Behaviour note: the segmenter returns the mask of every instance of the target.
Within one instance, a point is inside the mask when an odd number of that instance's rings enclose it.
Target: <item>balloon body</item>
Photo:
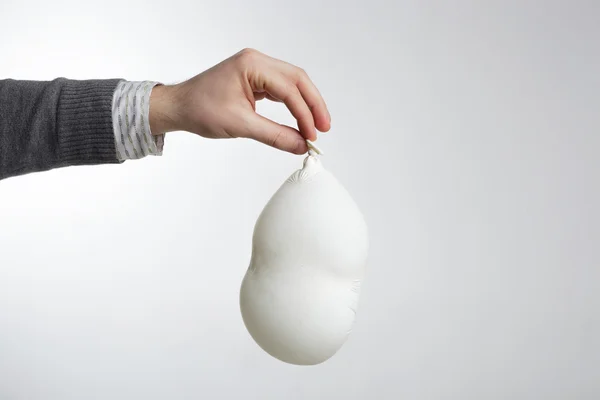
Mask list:
[[[310,365],[321,363],[333,356],[345,342],[354,324],[361,283],[365,274],[369,242],[366,223],[359,209],[347,191],[313,154],[304,159],[304,166],[289,177],[269,201],[258,218],[254,229],[251,262],[242,283],[240,294],[240,307],[245,326],[258,345],[275,358],[291,364]]]

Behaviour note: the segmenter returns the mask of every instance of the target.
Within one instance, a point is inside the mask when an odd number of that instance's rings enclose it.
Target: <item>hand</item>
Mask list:
[[[251,49],[245,49],[189,80],[173,86],[158,85],[153,89],[150,101],[150,123],[153,134],[161,134],[172,131],[188,131],[207,138],[250,138],[282,150],[297,154],[305,154],[308,150],[305,139],[316,141],[316,129],[324,133],[330,129],[331,118],[324,101],[317,89],[308,76],[302,69]],[[276,123],[256,113],[255,102],[264,98],[284,103],[298,122],[298,129]]]

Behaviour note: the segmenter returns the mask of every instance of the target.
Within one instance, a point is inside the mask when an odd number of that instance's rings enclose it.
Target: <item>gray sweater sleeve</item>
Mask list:
[[[0,179],[72,165],[88,165],[119,162],[116,156],[112,118],[112,98],[119,79],[101,80],[71,80],[60,78],[52,81],[32,81],[0,80]]]

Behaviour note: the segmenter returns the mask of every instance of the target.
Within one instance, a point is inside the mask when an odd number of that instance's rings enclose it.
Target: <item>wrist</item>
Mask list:
[[[152,135],[156,136],[177,130],[175,107],[174,87],[160,84],[154,87],[151,92],[149,110],[149,118],[150,128]]]

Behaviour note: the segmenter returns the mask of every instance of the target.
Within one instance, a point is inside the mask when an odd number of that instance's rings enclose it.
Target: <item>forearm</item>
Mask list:
[[[112,103],[114,91],[119,79],[78,81],[61,78],[51,81],[30,81],[0,80],[0,179],[71,165],[87,165],[119,162],[116,156],[112,117]]]

